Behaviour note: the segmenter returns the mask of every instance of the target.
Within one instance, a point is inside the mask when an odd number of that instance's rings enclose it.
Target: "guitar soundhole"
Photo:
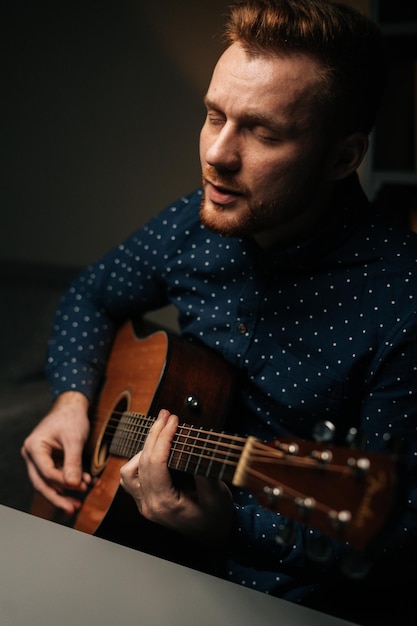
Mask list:
[[[102,471],[106,465],[109,455],[109,450],[119,422],[124,412],[128,410],[129,400],[128,396],[122,396],[114,407],[102,433],[102,434],[97,443],[94,459],[93,473],[96,475]]]

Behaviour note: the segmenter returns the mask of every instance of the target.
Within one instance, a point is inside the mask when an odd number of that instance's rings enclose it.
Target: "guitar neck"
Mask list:
[[[194,475],[217,479],[254,493],[262,506],[295,520],[299,520],[361,550],[382,527],[394,503],[396,475],[394,466],[395,460],[389,455],[333,446],[290,438],[277,439],[267,443],[260,442],[253,437],[245,438],[223,434],[183,424],[177,430],[172,443],[168,464],[170,469]],[[108,452],[115,457],[130,458],[142,449],[155,418],[126,411],[114,424],[114,433],[108,432]]]
[[[197,428],[183,424],[179,426],[173,440],[168,464],[168,468],[190,474],[199,475],[231,483],[238,463],[247,440],[243,438]],[[124,412],[118,423],[108,451],[113,455],[126,458],[131,458],[142,449],[155,418],[131,412]]]

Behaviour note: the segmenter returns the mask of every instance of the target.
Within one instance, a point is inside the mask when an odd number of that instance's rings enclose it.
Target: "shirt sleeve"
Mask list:
[[[173,230],[181,232],[178,220],[182,220],[183,210],[188,203],[185,198],[165,210],[98,261],[94,263],[78,276],[63,296],[56,313],[50,340],[46,371],[55,397],[68,389],[83,392],[91,402],[101,379],[116,329],[125,319],[138,317],[148,311],[157,309],[169,303],[164,275],[167,259],[175,253],[178,240],[173,244],[171,234]]]

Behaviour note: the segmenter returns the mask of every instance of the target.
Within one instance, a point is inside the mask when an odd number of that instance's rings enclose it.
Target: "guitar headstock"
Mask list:
[[[249,438],[242,454],[233,479],[233,485],[246,488],[254,493],[262,506],[280,513],[294,520],[301,521],[327,535],[348,543],[358,550],[363,550],[383,527],[392,510],[396,491],[396,460],[393,455],[372,452],[291,438],[284,438],[264,444],[253,438]]]

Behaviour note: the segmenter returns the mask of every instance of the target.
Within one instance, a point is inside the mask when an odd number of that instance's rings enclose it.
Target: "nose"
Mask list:
[[[230,124],[226,123],[216,135],[208,134],[206,139],[202,138],[206,145],[205,157],[207,164],[212,166],[220,171],[228,171],[235,172],[241,167],[241,157],[239,147],[239,138],[237,130]],[[202,134],[204,137],[204,128]]]

